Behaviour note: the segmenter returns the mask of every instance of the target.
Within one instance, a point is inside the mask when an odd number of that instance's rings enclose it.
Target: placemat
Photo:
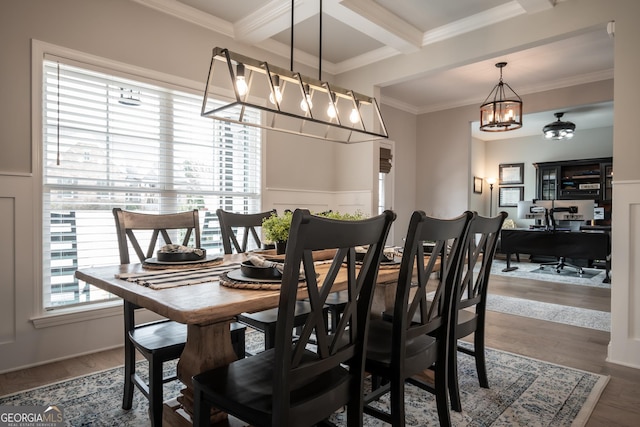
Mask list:
[[[196,267],[177,269],[165,269],[157,271],[150,271],[139,273],[124,273],[116,275],[116,278],[136,283],[142,286],[157,290],[209,282],[218,280],[220,274],[230,270],[238,266],[238,263],[226,264],[220,262],[216,265],[207,267]]]
[[[234,280],[228,277],[228,272],[223,272],[225,273],[221,273],[219,277],[220,285],[227,287],[241,289],[264,290],[280,290],[281,284],[279,281],[278,283],[258,282],[254,283],[243,281]]]

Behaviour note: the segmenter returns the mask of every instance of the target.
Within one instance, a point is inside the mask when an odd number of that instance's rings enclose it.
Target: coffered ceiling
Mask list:
[[[324,0],[322,6],[322,70],[333,75],[357,69],[387,58],[419,51],[424,46],[486,26],[506,21],[524,14],[534,14],[554,7],[563,0]],[[417,114],[481,102],[497,82],[500,73],[493,64],[505,60],[509,64],[504,70],[504,78],[520,95],[613,78],[613,40],[604,28],[565,39],[450,69],[423,74],[418,69],[414,76],[401,82],[380,82],[382,102]],[[141,4],[189,21],[242,42],[268,50],[289,60],[291,41],[291,0],[132,0]],[[294,0],[294,61],[318,68],[320,23],[320,0]],[[583,129],[602,124],[612,126],[612,103],[605,103],[593,108],[578,108],[564,117]],[[524,136],[540,132],[541,126],[555,119],[551,113],[541,115],[541,124],[525,116],[525,128],[519,132]],[[482,139],[501,138],[505,133],[488,135],[483,132]],[[601,118],[594,120],[595,110],[602,113]]]

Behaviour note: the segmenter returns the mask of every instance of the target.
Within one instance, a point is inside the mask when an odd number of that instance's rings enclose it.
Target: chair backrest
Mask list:
[[[468,211],[453,219],[441,219],[426,216],[423,211],[415,211],[412,215],[408,229],[403,250],[393,314],[392,360],[405,360],[405,342],[421,335],[429,334],[446,342],[455,288],[459,277],[460,260],[464,252],[467,231],[474,214]],[[433,246],[430,254],[424,251],[425,242]],[[438,277],[434,292],[432,290],[434,276]],[[443,344],[440,349],[447,348]]]
[[[333,412],[326,413],[328,400],[335,410],[356,399],[360,399],[363,384],[365,341],[372,298],[384,245],[395,214],[390,211],[368,219],[352,221],[338,220],[311,215],[308,210],[296,210],[293,215],[285,257],[283,276],[279,301],[276,333],[273,414],[284,414],[281,419],[274,419],[271,425],[301,425],[301,419],[306,426],[321,421]],[[336,279],[347,282],[348,301],[335,332],[328,333],[323,315],[323,307],[328,295],[338,290],[334,286]],[[325,400],[314,397],[312,404],[295,412],[290,409],[290,393],[304,385],[312,388],[321,383],[326,390]],[[311,311],[302,327],[299,336],[293,341],[295,307],[299,290],[305,286],[307,290]],[[312,250],[337,249],[326,274],[319,284],[313,257]],[[341,377],[331,374],[343,364],[349,365],[349,379],[328,385],[331,380]],[[356,259],[357,246],[369,246],[361,265]],[[305,280],[299,280],[303,269]],[[311,333],[315,333],[315,341],[311,340]],[[315,350],[309,350],[311,343]]]
[[[234,249],[238,253],[243,253],[247,251],[249,234],[253,237],[254,241],[259,249],[261,246],[261,240],[255,227],[261,227],[264,219],[268,218],[272,215],[277,214],[275,210],[268,211],[254,214],[241,214],[224,211],[223,209],[218,209],[216,213],[218,217],[222,236],[224,252],[226,254],[232,254]],[[242,244],[239,244],[236,233],[240,230],[239,229],[243,230]]]
[[[165,244],[173,244],[170,234],[173,232],[184,230],[184,237],[180,243],[187,246],[193,234],[195,247],[199,248],[201,243],[200,233],[199,216],[198,210],[167,214],[149,214],[122,210],[114,207],[113,214],[115,219],[121,264],[131,263],[127,238],[135,250],[140,262],[153,257],[158,245],[158,236],[162,236]],[[137,231],[151,233],[146,251],[143,251]]]
[[[461,278],[459,282],[459,288],[456,292],[457,309],[462,309],[476,306],[476,313],[480,310],[484,312],[486,301],[487,290],[491,269],[503,223],[507,216],[507,212],[502,212],[494,217],[485,217],[476,215],[470,223],[465,253],[461,261],[462,265]]]

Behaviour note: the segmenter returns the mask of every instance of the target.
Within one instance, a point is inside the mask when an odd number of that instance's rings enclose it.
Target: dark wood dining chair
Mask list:
[[[253,214],[244,214],[234,213],[218,209],[216,213],[219,220],[225,254],[240,253],[246,252],[248,248],[248,237],[252,236],[256,247],[260,249],[261,243],[258,230],[262,225],[263,220],[278,213],[274,210]],[[259,331],[264,334],[264,346],[266,350],[275,346],[275,333],[278,308],[252,313],[243,313],[237,316],[238,321]],[[297,301],[295,309],[296,316],[294,322],[296,326],[301,326],[311,311],[310,304],[305,301]],[[240,245],[238,238],[241,233],[243,237]]]
[[[373,293],[378,273],[378,265],[389,228],[396,215],[389,211],[366,220],[344,221],[324,218],[312,215],[306,210],[295,210],[284,263],[284,271],[279,300],[275,347],[258,354],[194,376],[194,426],[209,425],[210,407],[215,407],[253,426],[312,426],[321,422],[343,407],[347,406],[347,426],[363,426],[362,396],[365,342]],[[335,279],[346,277],[349,300],[341,318],[338,329],[332,333],[327,331],[324,316],[324,300],[334,289]],[[302,333],[294,340],[295,303],[302,287],[307,289],[312,310],[302,327]],[[313,259],[312,250],[338,249],[326,275],[318,278]],[[355,246],[368,245],[369,249],[362,266],[356,265]],[[300,280],[301,266],[304,271],[304,280]],[[315,345],[309,340],[315,334]]]
[[[176,375],[163,376],[163,363],[179,358],[185,346],[187,335],[187,325],[165,319],[142,324],[136,324],[135,313],[140,307],[131,302],[124,300],[124,319],[125,381],[122,407],[127,410],[132,408],[134,387],[138,388],[149,401],[149,412],[152,426],[162,426],[163,384],[177,379]],[[140,262],[153,257],[159,243],[159,236],[166,244],[170,244],[175,240],[186,246],[191,241],[195,247],[200,247],[199,215],[197,210],[168,214],[148,214],[123,210],[115,207],[113,213],[115,220],[121,264],[130,264],[129,244],[132,246]],[[231,326],[232,341],[238,357],[244,357],[245,326],[236,323]],[[145,357],[149,364],[149,382],[144,381],[136,371],[136,350]],[[143,250],[141,244],[148,242],[147,250]],[[181,232],[183,237],[179,239]]]
[[[503,222],[507,216],[507,212],[502,212],[494,217],[485,217],[476,215],[470,223],[467,242],[464,255],[461,259],[461,278],[454,303],[457,309],[451,319],[452,325],[452,332],[450,336],[451,363],[449,365],[449,391],[452,410],[462,411],[458,379],[457,358],[457,352],[474,356],[476,369],[480,386],[484,388],[489,388],[485,357],[485,324],[487,295],[492,263],[494,259]],[[472,348],[458,345],[458,340],[474,333]]]
[[[268,218],[272,215],[277,215],[277,211],[274,210],[252,214],[243,214],[226,211],[222,209],[215,210],[219,221],[222,237],[223,248],[225,254],[231,254],[235,251],[237,253],[245,253],[250,247],[250,242],[249,237],[252,236],[252,242],[255,248],[260,249],[262,244],[259,234],[257,229],[261,227],[264,219]],[[242,237],[242,242],[237,241],[240,234]]]
[[[405,381],[435,394],[438,415],[441,427],[451,425],[447,393],[448,335],[460,262],[465,246],[466,233],[473,213],[467,211],[461,216],[451,219],[439,219],[426,216],[421,210],[412,214],[405,241],[392,314],[379,316],[371,321],[367,346],[365,370],[373,376],[371,392],[365,395],[365,412],[396,427],[405,425],[405,408],[404,393]],[[390,394],[389,413],[370,404],[386,393]],[[433,385],[415,376],[428,369],[434,372]],[[424,242],[432,242],[434,246],[430,255],[424,252]],[[432,298],[429,294],[433,282],[437,282]]]

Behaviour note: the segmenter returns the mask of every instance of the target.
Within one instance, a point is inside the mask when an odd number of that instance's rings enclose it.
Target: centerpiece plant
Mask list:
[[[262,223],[262,228],[266,241],[269,241],[275,244],[278,254],[283,254],[285,250],[293,215],[291,211],[286,211],[281,215],[273,214],[268,218],[264,219]],[[358,220],[363,219],[366,217],[362,212],[358,211],[354,213],[343,213],[331,211],[317,213],[314,215],[322,216],[333,219],[344,220]]]

